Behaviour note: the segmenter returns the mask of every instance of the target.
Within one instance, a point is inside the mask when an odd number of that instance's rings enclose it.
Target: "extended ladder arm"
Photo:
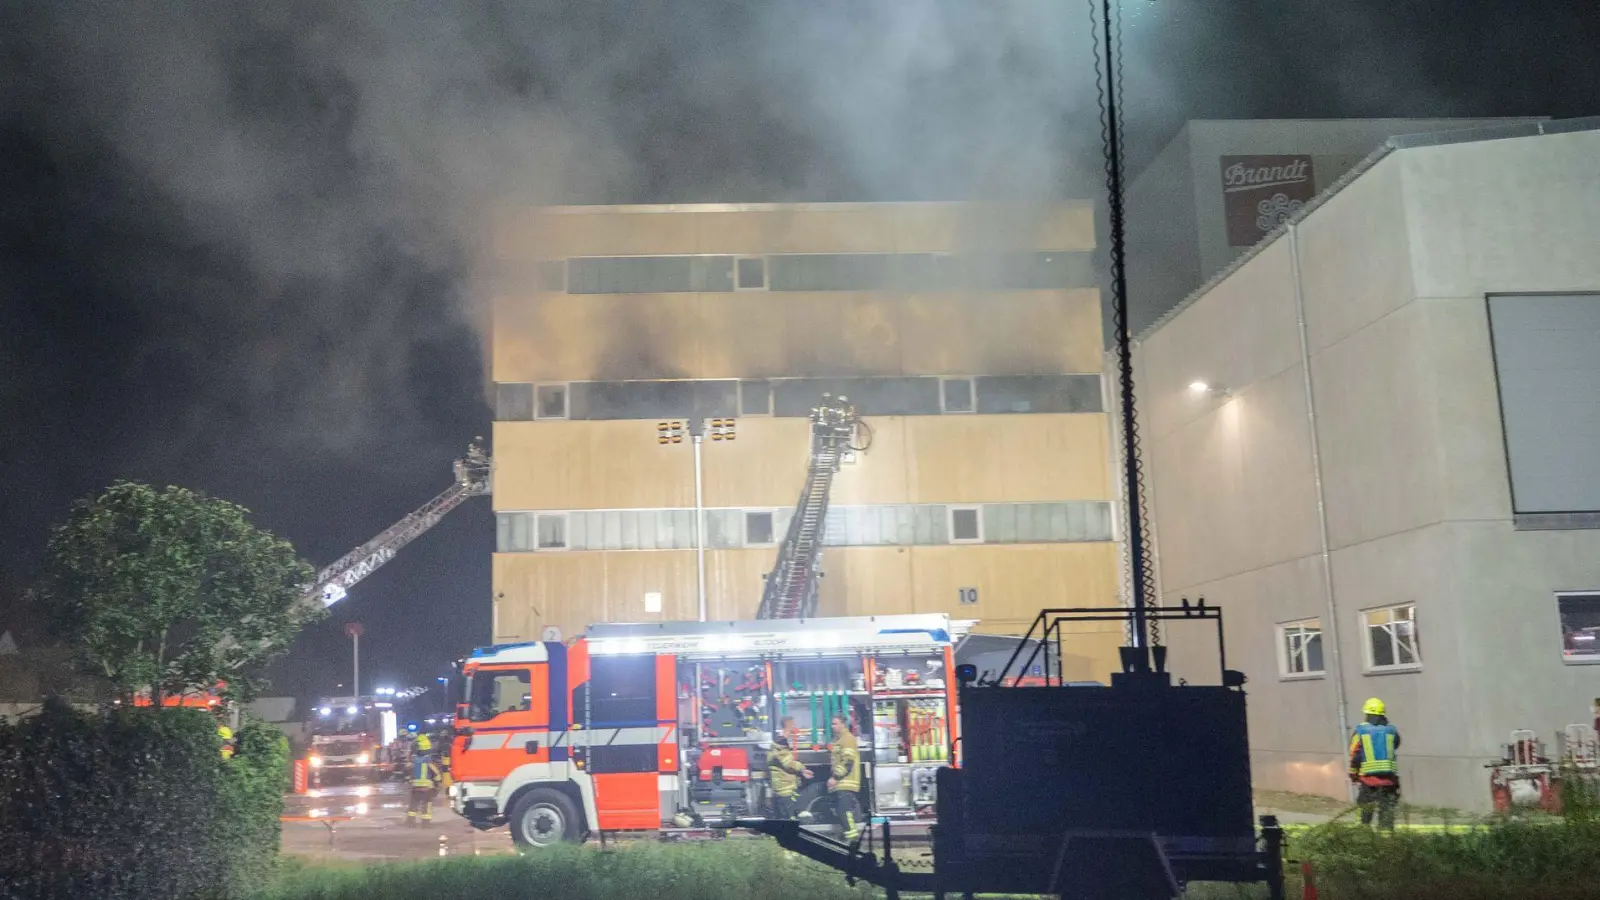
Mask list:
[[[466,499],[490,492],[491,460],[476,441],[469,446],[467,455],[454,463],[455,482],[447,489],[390,527],[320,571],[316,580],[303,597],[303,602],[330,606],[345,597],[349,589],[393,558],[399,550],[429,530]]]
[[[836,398],[825,394],[820,405],[811,411],[811,445],[807,476],[799,501],[780,548],[775,566],[767,577],[757,619],[782,619],[807,618],[815,615],[822,546],[833,477],[840,467],[844,453],[849,450],[860,418],[844,396]]]

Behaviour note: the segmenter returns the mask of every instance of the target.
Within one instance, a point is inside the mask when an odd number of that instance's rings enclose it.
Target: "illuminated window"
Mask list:
[[[1321,619],[1310,619],[1278,625],[1280,674],[1284,677],[1311,676],[1325,673],[1323,656]]]
[[[1561,633],[1563,660],[1570,663],[1600,663],[1600,592],[1565,593],[1556,595]]]
[[[1416,627],[1414,603],[1362,611],[1363,624],[1366,635],[1366,663],[1369,671],[1378,671],[1415,668],[1420,665],[1419,645]]]

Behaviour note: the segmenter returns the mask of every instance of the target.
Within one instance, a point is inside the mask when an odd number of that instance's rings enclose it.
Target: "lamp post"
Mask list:
[[[358,622],[349,622],[345,627],[346,634],[351,637],[353,648],[353,667],[352,696],[360,698],[359,640],[363,632],[363,626]]]

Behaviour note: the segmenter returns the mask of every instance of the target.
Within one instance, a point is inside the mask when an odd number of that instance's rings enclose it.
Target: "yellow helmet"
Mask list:
[[[423,751],[431,751],[432,745],[431,739],[425,734],[419,734],[416,741],[417,749]]]
[[[1384,702],[1378,698],[1374,697],[1368,699],[1363,706],[1363,713],[1366,715],[1386,715],[1386,708]]]

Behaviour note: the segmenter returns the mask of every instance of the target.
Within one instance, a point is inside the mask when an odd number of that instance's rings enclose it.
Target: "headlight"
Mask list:
[[[356,761],[356,765],[367,765],[371,762],[370,755],[366,753],[363,753],[357,756]]]
[[[310,767],[315,768],[320,768],[323,761],[321,757],[317,756],[311,756],[308,760]]]

